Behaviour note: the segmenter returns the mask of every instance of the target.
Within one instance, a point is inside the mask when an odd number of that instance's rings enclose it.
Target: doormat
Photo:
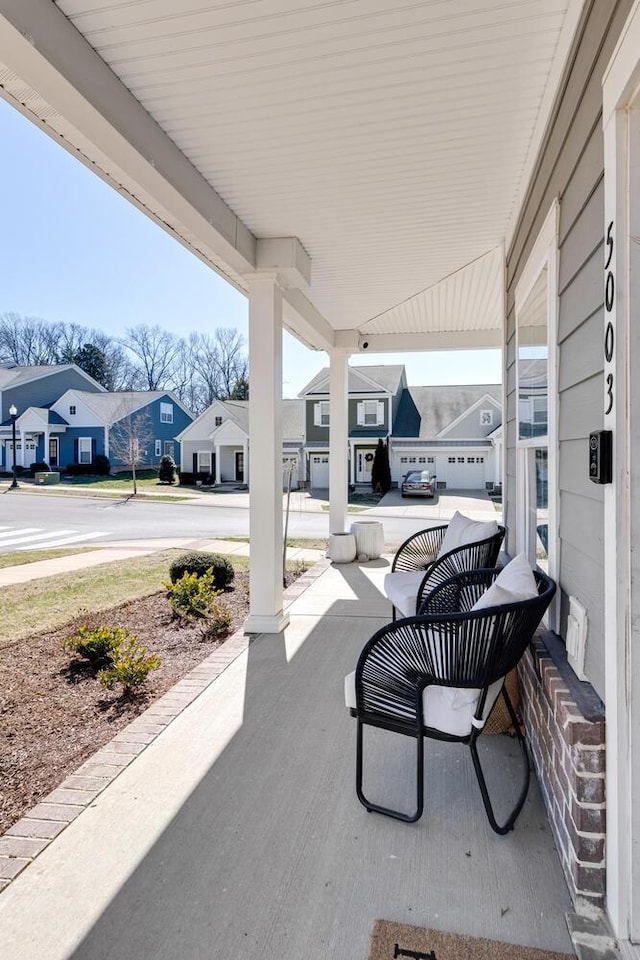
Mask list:
[[[423,927],[417,927],[379,920],[375,920],[368,960],[397,960],[397,958],[410,958],[410,960],[574,960],[574,954],[552,952],[531,947],[526,947],[490,940],[442,932]]]

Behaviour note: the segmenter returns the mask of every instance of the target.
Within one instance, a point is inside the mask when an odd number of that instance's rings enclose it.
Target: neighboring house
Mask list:
[[[51,412],[64,420],[65,426],[60,439],[60,464],[90,463],[99,454],[107,455],[113,467],[127,467],[129,463],[122,448],[129,436],[138,435],[143,446],[138,462],[144,465],[158,465],[162,455],[170,455],[180,465],[180,447],[176,436],[193,420],[193,415],[171,391],[129,391],[94,394],[79,390],[69,390],[52,405]]]
[[[392,481],[397,484],[411,469],[427,469],[436,474],[438,488],[486,489],[501,481],[502,444],[501,437],[502,418],[500,385],[416,387],[407,386],[405,368],[400,365],[349,367],[348,379],[350,483],[370,484],[373,458],[378,439],[388,440]],[[306,434],[304,448],[311,488],[329,488],[329,370],[325,367],[299,394],[305,402]]]
[[[1,465],[4,470],[13,469],[13,424],[7,412],[13,403],[18,411],[16,422],[16,464],[25,468],[36,462],[46,462],[52,468],[63,468],[69,464],[90,464],[97,455],[106,455],[114,468],[128,466],[127,458],[121,448],[128,435],[137,433],[144,447],[139,456],[140,464],[157,465],[164,454],[169,454],[180,463],[180,449],[176,437],[194,418],[173,393],[165,391],[146,391],[108,392],[72,364],[58,368],[19,368],[19,373],[0,368],[4,421],[0,425]],[[135,431],[128,427],[128,421],[136,425]],[[12,381],[4,373],[15,373]]]
[[[177,438],[182,448],[182,472],[192,473],[200,479],[218,483],[227,482],[248,483],[249,471],[249,401],[215,400],[206,410],[181,432]],[[283,485],[286,485],[286,465],[292,469],[292,486],[296,487],[301,478],[303,437],[303,421],[304,403],[299,400],[283,400]]]
[[[13,455],[12,423],[8,411],[13,405],[19,413],[16,422],[16,459],[18,464],[26,466],[35,461],[56,461],[60,433],[64,431],[66,421],[50,411],[52,404],[69,389],[78,389],[90,394],[106,393],[105,388],[74,364],[28,366],[6,363],[0,365],[0,467],[5,470],[13,468]]]

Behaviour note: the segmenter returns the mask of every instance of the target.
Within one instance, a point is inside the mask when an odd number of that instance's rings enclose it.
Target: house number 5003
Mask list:
[[[614,249],[614,223],[612,220],[607,228],[605,245],[606,249],[605,260],[605,327],[604,348],[605,360],[607,365],[611,364],[614,351],[614,328],[611,315],[613,310],[615,295],[615,279],[612,264]],[[605,380],[605,415],[611,414],[614,403],[614,376],[612,372],[607,372]]]

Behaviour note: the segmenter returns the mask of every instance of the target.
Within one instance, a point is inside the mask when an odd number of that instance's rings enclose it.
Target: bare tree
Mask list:
[[[121,342],[139,361],[145,378],[144,389],[155,390],[173,386],[173,378],[180,354],[183,349],[181,339],[169,332],[161,329],[158,325],[150,326],[143,324],[127,330],[127,335]]]
[[[228,399],[236,396],[239,387],[248,377],[248,361],[245,351],[245,341],[240,332],[232,328],[217,328],[212,335],[199,334],[193,335],[193,366],[199,378],[202,410],[216,399]]]
[[[5,361],[11,361],[20,365],[31,365],[52,364],[58,362],[58,342],[60,331],[60,324],[50,324],[38,317],[24,317],[15,313],[6,313],[0,317],[0,358]]]
[[[154,438],[151,417],[149,411],[145,409],[132,411],[133,396],[124,396],[120,411],[116,412],[109,436],[109,445],[110,457],[115,458],[131,470],[133,483],[133,494],[137,495],[137,469],[151,460],[150,445]]]

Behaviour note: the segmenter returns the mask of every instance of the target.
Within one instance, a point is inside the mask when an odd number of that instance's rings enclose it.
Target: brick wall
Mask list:
[[[519,666],[522,709],[533,760],[564,872],[574,903],[585,900],[602,907],[605,890],[605,738],[604,707],[590,685],[579,681],[566,663],[563,646],[551,637],[536,638]]]

